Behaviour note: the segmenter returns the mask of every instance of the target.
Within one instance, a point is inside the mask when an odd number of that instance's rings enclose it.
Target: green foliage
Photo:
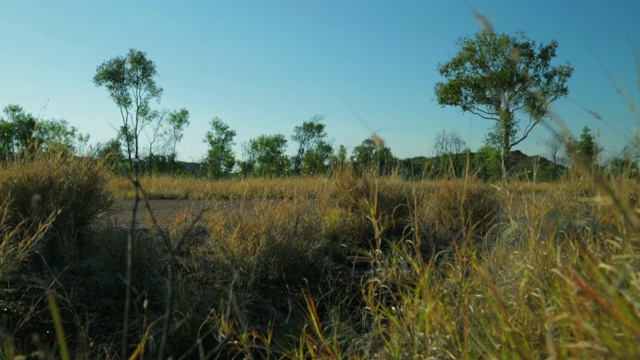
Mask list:
[[[326,172],[330,157],[333,151],[332,146],[324,140],[327,135],[324,130],[326,125],[320,122],[324,119],[324,115],[315,115],[310,121],[304,122],[302,126],[296,126],[292,140],[299,144],[298,150],[296,154],[292,159],[293,172],[298,175],[303,173],[307,175],[322,173]]]
[[[591,172],[595,167],[597,165],[598,157],[602,150],[596,143],[595,136],[591,132],[591,130],[586,125],[583,129],[579,139],[569,139],[567,142],[567,151],[571,156],[575,166],[581,167],[586,169]]]
[[[5,107],[3,111],[6,117],[6,121],[13,124],[14,138],[14,148],[18,151],[23,151],[31,147],[34,142],[34,136],[37,119],[29,113],[26,113],[21,106],[13,104]]]
[[[324,141],[318,141],[313,148],[306,152],[302,157],[302,173],[305,175],[322,175],[328,172],[330,161],[333,154],[333,147],[328,143]]]
[[[478,177],[487,181],[498,181],[501,177],[502,160],[500,151],[490,146],[486,145],[479,149],[474,160],[474,171]]]
[[[145,171],[152,175],[162,173],[168,174],[172,173],[177,174],[181,169],[176,160],[177,158],[176,148],[177,144],[182,138],[184,129],[189,125],[189,112],[185,108],[173,111],[164,110],[161,112],[153,111],[149,117],[154,120],[147,127],[151,132],[145,132],[149,141],[149,150],[144,162]]]
[[[89,139],[89,134],[81,134],[78,129],[71,125],[65,120],[37,120],[32,114],[25,112],[23,108],[17,105],[8,105],[2,110],[6,118],[0,118],[0,156],[3,158],[10,156],[16,157],[25,153],[33,153],[39,149],[50,152],[64,152],[70,154],[78,153],[79,147],[85,146]]]
[[[435,84],[435,92],[440,106],[455,106],[482,118],[497,122],[487,140],[489,145],[499,148],[504,156],[508,156],[512,147],[526,139],[533,127],[549,115],[548,107],[550,103],[568,94],[567,82],[573,71],[572,65],[568,64],[553,67],[550,62],[556,57],[557,41],[553,40],[550,44],[538,46],[520,31],[513,35],[497,34],[490,31],[479,31],[472,37],[463,37],[458,42],[461,49],[453,59],[438,66],[438,71],[447,81]],[[516,112],[523,112],[530,118],[521,133],[519,130],[519,121],[516,116]]]
[[[165,135],[168,139],[170,149],[175,156],[176,150],[177,143],[181,141],[183,137],[183,133],[186,128],[190,125],[189,116],[190,116],[188,110],[184,108],[170,112],[168,116],[168,128],[165,133]]]
[[[157,75],[156,65],[147,58],[145,53],[131,48],[126,56],[118,56],[104,62],[97,68],[93,81],[96,86],[104,86],[120,110],[122,121],[121,133],[124,137],[129,162],[136,175],[139,156],[139,138],[142,131],[153,119],[156,114],[150,109],[150,101],[154,99],[159,100],[162,93],[162,88],[158,87],[154,79]]]
[[[397,162],[397,160],[392,154],[390,149],[381,142],[378,143],[374,142],[374,138],[368,138],[363,141],[361,145],[355,147],[352,153],[351,160],[355,169],[358,174],[362,174],[369,171],[373,171],[379,174],[384,175],[391,174]]]
[[[251,139],[245,149],[247,160],[241,162],[241,173],[246,176],[252,174],[259,176],[264,176],[268,177],[281,176],[285,175],[288,169],[289,163],[289,159],[285,154],[287,143],[285,136],[281,134],[273,135],[262,135],[257,138]]]
[[[47,151],[60,151],[72,154],[78,152],[79,148],[85,146],[89,139],[89,135],[79,133],[78,129],[68,124],[67,120],[46,120],[38,122],[35,127],[35,137],[38,139],[39,147]]]
[[[125,164],[125,155],[120,140],[116,139],[112,139],[104,144],[98,144],[96,156],[104,165],[108,169],[114,173],[122,175],[131,170]]]
[[[229,126],[217,117],[209,121],[212,129],[205,134],[204,142],[208,143],[209,147],[204,167],[208,177],[218,178],[226,176],[230,174],[235,164],[235,155],[231,147],[235,144],[233,140],[236,135],[235,131],[230,129]]]

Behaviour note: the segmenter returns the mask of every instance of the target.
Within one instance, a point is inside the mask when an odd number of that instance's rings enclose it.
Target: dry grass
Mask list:
[[[210,182],[201,179],[143,178],[142,187],[153,197],[208,199],[209,211],[192,227],[197,214],[186,210],[158,229],[149,219],[149,230],[135,232],[132,320],[130,350],[153,357],[162,336],[167,289],[172,288],[170,326],[165,354],[187,358],[222,356],[245,358],[585,358],[631,358],[640,351],[640,241],[634,225],[626,221],[618,205],[630,211],[636,208],[640,183],[627,178],[595,181],[579,174],[554,184],[515,183],[494,185],[469,180],[408,182],[396,177],[356,176],[345,168],[329,178],[229,180]],[[87,235],[87,245],[62,273],[51,274],[69,346],[69,352],[83,358],[117,359],[118,332],[121,320],[126,232],[103,224]],[[22,215],[5,202],[3,222],[2,265],[14,270],[36,249],[27,241],[16,241],[24,223],[11,220]],[[7,327],[4,355],[22,353],[30,348],[24,330]],[[118,197],[128,197],[123,180],[111,179],[107,187]],[[52,222],[41,222],[40,232],[30,232],[33,240],[51,233]],[[23,317],[21,324],[34,322],[49,313],[33,310],[35,315]],[[54,338],[46,343],[54,355],[59,349]],[[617,201],[611,201],[603,186],[612,189]],[[91,349],[88,338],[102,345]],[[29,183],[33,177],[24,177],[18,182]]]
[[[268,198],[279,199],[299,197],[312,198],[328,184],[327,179],[319,177],[313,178],[298,178],[268,179],[258,178],[213,180],[201,178],[185,177],[159,176],[152,177],[144,176],[140,181],[150,199],[190,199],[194,200],[207,199],[228,199],[235,200],[249,198]],[[135,195],[135,187],[127,177],[115,177],[110,179],[107,188],[117,199],[133,199]]]

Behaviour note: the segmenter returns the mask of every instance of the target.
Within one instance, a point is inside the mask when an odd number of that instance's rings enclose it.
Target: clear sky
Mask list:
[[[157,109],[189,109],[192,121],[177,149],[182,160],[200,161],[207,151],[203,139],[210,119],[218,116],[237,132],[236,151],[240,158],[240,144],[262,134],[282,133],[289,138],[294,128],[317,114],[325,114],[326,131],[336,147],[343,143],[350,151],[376,130],[397,157],[430,156],[436,134],[441,131],[458,131],[473,151],[480,147],[491,122],[453,108],[442,108],[436,103],[433,88],[441,80],[435,68],[457,54],[456,39],[472,35],[481,27],[474,17],[474,10],[490,19],[496,31],[510,33],[520,30],[538,43],[559,42],[556,64],[569,62],[575,67],[568,98],[555,102],[554,109],[577,135],[585,124],[599,132],[599,142],[611,153],[632,136],[640,116],[616,90],[617,86],[640,107],[640,0],[601,0],[405,1],[397,0],[337,1],[331,0],[261,1],[123,1],[0,1],[0,107],[18,103],[27,111],[45,118],[62,118],[91,136],[91,143],[104,142],[116,136],[116,128],[121,125],[120,114],[104,89],[95,87],[91,80],[99,64],[132,48],[146,52],[159,71],[158,83],[165,91]],[[517,148],[529,154],[546,154],[544,142],[550,133],[541,125]],[[595,110],[605,118],[599,122],[585,110]],[[362,124],[349,108],[354,109],[367,124]]]

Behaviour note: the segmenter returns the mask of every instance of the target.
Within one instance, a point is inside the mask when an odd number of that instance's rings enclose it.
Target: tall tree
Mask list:
[[[446,80],[435,85],[435,93],[440,106],[456,106],[481,118],[496,122],[494,129],[488,136],[488,143],[501,150],[503,162],[503,177],[506,176],[507,159],[512,147],[523,141],[537,124],[549,116],[549,104],[568,94],[567,82],[574,70],[570,64],[551,66],[552,59],[556,57],[557,41],[553,40],[550,44],[537,46],[536,42],[526,37],[523,32],[517,32],[513,35],[497,34],[491,31],[479,31],[472,37],[463,37],[457,42],[461,49],[453,59],[438,66],[438,71]],[[523,113],[529,120],[520,132],[517,113]]]
[[[216,178],[222,177],[227,175],[232,171],[235,164],[235,155],[231,147],[235,144],[233,140],[236,135],[235,131],[230,129],[229,126],[220,119],[216,117],[210,121],[211,129],[205,135],[204,143],[208,143],[209,147],[204,167],[207,172],[208,176]]]
[[[152,176],[159,171],[157,164],[159,161],[158,147],[163,148],[162,144],[157,143],[164,141],[163,137],[167,121],[168,110],[164,110],[159,112],[154,110],[150,113],[149,118],[153,120],[149,123],[144,132],[148,140],[148,152],[145,163],[145,171]]]
[[[168,114],[168,127],[165,133],[166,138],[172,154],[176,155],[177,153],[176,149],[177,143],[181,141],[183,137],[184,130],[190,125],[189,119],[190,115],[188,110],[184,108],[173,111]]]
[[[145,133],[148,139],[149,152],[147,158],[148,171],[152,174],[156,171],[161,171],[175,172],[177,155],[176,148],[178,142],[182,139],[184,130],[189,124],[189,113],[187,109],[183,109],[171,111],[167,110],[157,111],[152,111],[149,117],[154,120],[146,127]]]
[[[296,126],[294,129],[294,133],[291,139],[298,143],[298,149],[296,155],[292,158],[293,166],[293,172],[298,175],[302,174],[304,159],[306,154],[313,150],[326,150],[326,145],[329,145],[323,142],[327,135],[324,130],[326,125],[320,122],[324,119],[324,115],[315,115],[310,120],[303,123],[302,126]],[[316,156],[325,153],[322,151],[316,151]],[[325,161],[321,159],[315,159],[318,160]],[[326,159],[328,161],[328,155]]]
[[[98,66],[92,82],[97,86],[104,86],[120,110],[122,121],[121,131],[124,136],[128,159],[135,175],[137,175],[139,156],[139,138],[142,131],[153,119],[154,114],[150,107],[150,101],[154,99],[159,101],[163,90],[156,83],[155,79],[157,72],[155,64],[146,57],[146,53],[131,48],[126,56],[118,56],[106,61]]]

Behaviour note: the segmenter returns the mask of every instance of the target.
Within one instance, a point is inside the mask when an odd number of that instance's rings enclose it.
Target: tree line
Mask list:
[[[198,173],[213,178],[227,177],[235,174],[247,176],[319,175],[348,163],[358,172],[373,171],[386,175],[400,170],[407,174],[434,177],[449,177],[471,172],[486,180],[506,179],[520,173],[543,171],[545,179],[557,178],[567,167],[579,165],[594,170],[601,166],[597,161],[603,150],[596,144],[596,137],[587,126],[578,138],[564,132],[554,134],[548,143],[550,162],[533,160],[529,170],[520,168],[521,157],[512,158],[512,148],[526,139],[536,125],[551,118],[549,105],[569,93],[567,82],[573,74],[572,64],[552,65],[558,46],[556,41],[539,45],[519,31],[512,35],[494,33],[492,29],[485,29],[469,37],[461,37],[458,43],[460,50],[454,57],[436,68],[444,80],[435,84],[434,89],[438,103],[442,106],[453,106],[495,123],[494,128],[486,135],[485,145],[473,154],[456,133],[436,134],[433,156],[429,158],[398,160],[376,135],[366,139],[347,156],[347,149],[341,145],[336,150],[327,137],[323,115],[315,115],[295,128],[289,138],[282,134],[262,135],[242,144],[242,154],[235,154],[233,149],[236,132],[218,117],[213,118],[203,140],[209,147]],[[101,158],[117,172],[138,174],[142,172],[150,174],[185,172],[184,163],[177,161],[176,147],[190,123],[188,110],[155,110],[152,105],[160,102],[163,90],[156,82],[157,66],[141,51],[130,49],[127,54],[109,59],[98,66],[92,80],[95,86],[104,88],[119,110],[121,125],[114,139],[93,149],[94,156]],[[89,138],[63,120],[39,120],[16,105],[9,105],[3,111],[4,117],[0,119],[0,155],[7,158],[30,149],[57,149],[73,153],[86,146]],[[617,171],[636,167],[639,156],[635,146],[632,142],[608,162],[608,167]],[[295,144],[294,155],[285,154],[290,141]]]

